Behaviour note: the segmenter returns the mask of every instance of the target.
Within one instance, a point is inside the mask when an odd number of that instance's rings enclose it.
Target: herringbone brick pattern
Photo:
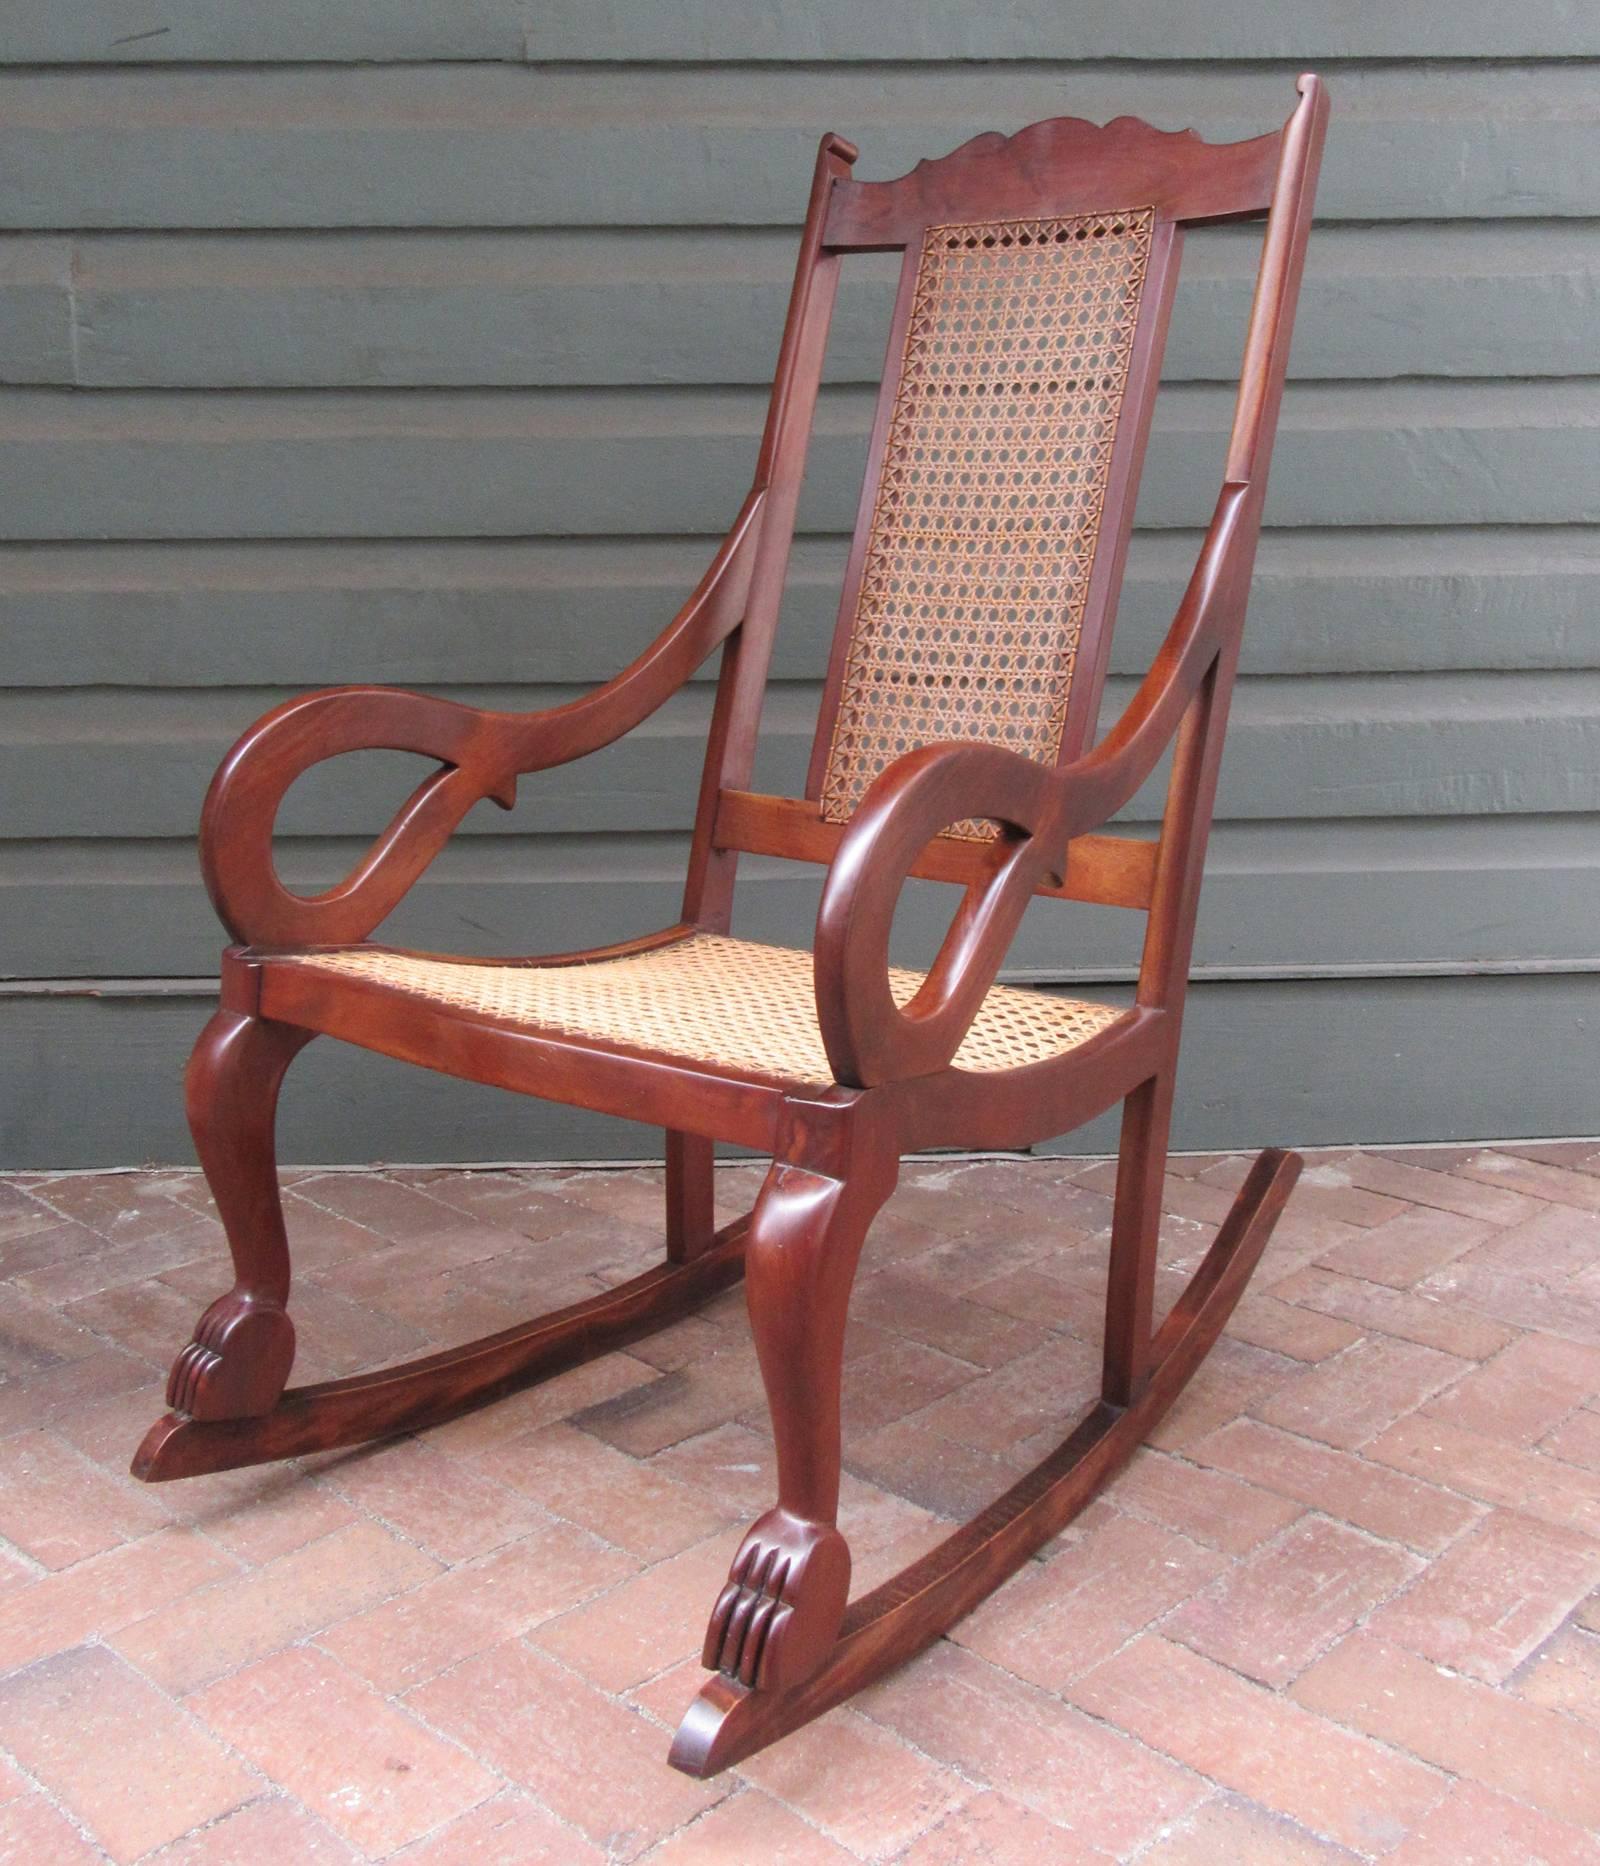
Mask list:
[[[695,1686],[702,1624],[742,1525],[771,1499],[771,1448],[738,1291],[660,1336],[445,1427],[379,1448],[151,1489],[123,1473],[198,1308],[225,1285],[223,1243],[196,1175],[12,1176],[0,1200],[0,1860],[293,1866],[381,1860],[433,1866],[722,1861],[1323,1866],[1556,1866],[1600,1855],[1600,1147],[1570,1145],[1316,1155],[1226,1338],[1136,1462],[1068,1533],[922,1660],[740,1771],[697,1785],[664,1767],[668,1733]],[[846,1526],[866,1585],[899,1567],[1049,1449],[1094,1391],[1111,1172],[1103,1163],[1036,1160],[912,1165],[867,1248],[848,1345]],[[394,1172],[289,1174],[303,1380],[337,1375],[493,1330],[637,1271],[659,1250],[660,1176],[646,1171]],[[1246,1163],[1187,1158],[1169,1176],[1162,1287],[1171,1295],[1213,1235]],[[718,1174],[730,1216],[753,1196],[756,1168]]]

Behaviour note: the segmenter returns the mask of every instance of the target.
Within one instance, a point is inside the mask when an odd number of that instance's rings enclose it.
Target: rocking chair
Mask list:
[[[535,715],[498,713],[373,686],[322,691],[281,705],[246,734],[220,768],[205,803],[200,842],[209,891],[229,934],[218,1010],[198,1042],[187,1076],[188,1119],[231,1246],[236,1283],[202,1315],[133,1469],[153,1482],[282,1458],[421,1428],[644,1336],[743,1276],[777,1450],[777,1502],[750,1527],[711,1614],[703,1660],[714,1673],[683,1721],[670,1760],[689,1774],[711,1775],[818,1715],[932,1642],[1064,1527],[1139,1445],[1202,1361],[1244,1287],[1299,1172],[1294,1154],[1262,1152],[1193,1280],[1159,1325],[1152,1314],[1159,1209],[1194,916],[1326,121],[1322,86],[1308,74],[1283,130],[1224,146],[1122,117],[1104,127],[1065,117],[979,138],[890,182],[855,181],[849,143],[823,138],[754,486],[705,576],[667,631],[619,676],[576,701]],[[402,1367],[285,1391],[295,1344],[272,1130],[286,1066],[318,1032],[451,1075],[660,1125],[667,1131],[665,1262],[642,1276],[539,1320]],[[849,1550],[838,1526],[842,1344],[856,1260],[906,1151],[1021,1148],[1072,1129],[1122,1101],[1100,1400],[1043,1463],[912,1567],[851,1603]],[[720,646],[722,657],[680,924],[608,947],[541,958],[455,959],[368,941],[479,799],[511,807],[518,777],[592,753],[644,721]],[[1090,749],[1185,225],[1265,216],[1265,237],[1221,493],[1188,588],[1151,671],[1114,728]],[[805,796],[752,794],[754,743],[841,258],[865,250],[903,253],[887,363]],[[420,752],[440,761],[345,880],[312,898],[287,891],[272,865],[273,821],[291,781],[333,755],[373,748]],[[1136,995],[1127,1009],[994,984],[1025,906],[1037,895],[1117,905],[1148,916]],[[728,929],[739,852],[827,865],[812,953],[741,940]],[[961,902],[928,973],[890,969],[889,926],[908,875],[958,884]],[[772,1156],[752,1212],[718,1231],[712,1221],[712,1147],[717,1139]],[[1158,838],[1101,834],[1176,741]]]

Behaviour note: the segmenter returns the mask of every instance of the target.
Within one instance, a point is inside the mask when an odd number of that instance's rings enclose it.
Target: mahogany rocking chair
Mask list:
[[[1158,1325],[1152,1305],[1160,1195],[1196,903],[1326,120],[1323,88],[1308,74],[1282,130],[1224,146],[1122,117],[1103,128],[1067,117],[980,138],[891,182],[855,181],[849,143],[822,140],[754,488],[701,583],[664,634],[619,676],[573,703],[533,715],[495,713],[383,687],[326,690],[284,704],[249,731],[219,769],[200,832],[207,885],[230,935],[217,1010],[187,1074],[188,1118],[233,1251],[235,1285],[201,1316],[133,1469],[158,1481],[356,1443],[435,1422],[658,1329],[743,1275],[777,1445],[777,1501],[748,1531],[711,1615],[704,1661],[714,1672],[682,1724],[670,1760],[693,1775],[717,1772],[827,1709],[934,1640],[1063,1527],[1132,1452],[1202,1361],[1245,1285],[1300,1169],[1295,1155],[1263,1152],[1187,1290]],[[456,1076],[655,1123],[667,1130],[665,1262],[637,1279],[521,1327],[384,1372],[291,1389],[290,1265],[273,1159],[275,1101],[289,1061],[318,1032]],[[858,1252],[906,1151],[1024,1147],[1072,1129],[1119,1101],[1125,1105],[1111,1240],[1102,1399],[1038,1468],[907,1571],[851,1603],[848,1547],[838,1528],[842,1338]],[[517,779],[608,745],[656,710],[717,646],[723,653],[680,924],[603,949],[531,960],[448,959],[367,940],[479,799],[512,805]],[[1155,663],[1116,726],[1090,750],[1185,225],[1265,216],[1265,238],[1222,487],[1191,581]],[[808,781],[800,800],[751,793],[754,742],[837,278],[847,253],[903,252],[889,353]],[[370,747],[420,752],[440,761],[347,878],[314,898],[286,891],[272,866],[274,816],[292,780],[325,758]],[[1148,916],[1136,998],[1126,1010],[993,983],[1025,906],[1034,895],[1117,904]],[[828,865],[812,954],[739,940],[728,929],[740,851]],[[889,924],[909,874],[959,884],[960,906],[927,975],[889,969]],[[714,1230],[711,1149],[719,1138],[773,1157],[751,1213]],[[1163,819],[1154,841],[1099,833],[1176,742]]]

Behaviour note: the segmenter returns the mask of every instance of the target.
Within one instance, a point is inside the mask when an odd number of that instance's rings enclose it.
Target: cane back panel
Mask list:
[[[858,588],[846,585],[840,626],[850,628],[819,795],[824,818],[845,822],[879,772],[905,752],[938,740],[974,740],[1002,745],[1047,765],[1059,756],[1155,227],[1153,208],[1056,218],[931,226],[923,238],[898,371],[882,392],[893,397]],[[968,822],[946,833],[973,838],[994,834],[993,826]]]

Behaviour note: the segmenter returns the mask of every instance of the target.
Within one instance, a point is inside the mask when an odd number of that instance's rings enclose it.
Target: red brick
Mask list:
[[[250,1774],[182,1711],[107,1651],[89,1647],[48,1658],[11,1681],[0,1701],[0,1740],[117,1861],[129,1861],[239,1806],[259,1791]]]
[[[1356,1866],[1361,1856],[1310,1833],[1285,1817],[1229,1795],[1208,1802],[1140,1858],[1140,1866]]]
[[[611,1212],[636,1225],[661,1224],[664,1212],[664,1190],[661,1174],[593,1170],[571,1175],[510,1171],[464,1171],[452,1169],[413,1176],[419,1190],[443,1204],[498,1227],[506,1227],[532,1240],[556,1237],[574,1218],[573,1193],[587,1210]]]
[[[1512,1224],[1532,1215],[1536,1209],[1534,1202],[1521,1195],[1427,1166],[1420,1160],[1408,1163],[1382,1153],[1362,1152],[1347,1156],[1346,1168],[1352,1183],[1413,1203],[1499,1224]]]
[[[1117,1859],[1131,1852],[1205,1797],[1198,1779],[1070,1706],[955,1647],[942,1644],[857,1700],[872,1720],[889,1725],[914,1746],[971,1778],[997,1788]]]
[[[1432,1770],[1340,1729],[1294,1703],[1158,1636],[1146,1635],[1069,1688],[1072,1701],[1214,1779],[1332,1839],[1361,1852],[1387,1852],[1441,1796],[1446,1784]]]
[[[627,1577],[635,1568],[635,1559],[567,1523],[556,1520],[482,1559],[450,1570],[322,1632],[317,1643],[385,1693],[402,1693],[473,1654],[520,1634]]]
[[[1537,1452],[1530,1452],[1458,1428],[1436,1416],[1418,1414],[1400,1421],[1365,1447],[1364,1456],[1492,1503],[1600,1538],[1600,1478]]]
[[[1594,1269],[1564,1281],[1544,1284],[1514,1267],[1498,1266],[1480,1261],[1480,1253],[1475,1252],[1426,1278],[1423,1291],[1491,1316],[1518,1329],[1534,1329],[1590,1345],[1600,1345],[1600,1289]]]
[[[1600,1173],[1600,1144],[1593,1138],[1576,1137],[1565,1139],[1538,1141],[1509,1141],[1499,1143],[1495,1150],[1504,1154],[1592,1173]]]
[[[1403,1844],[1386,1858],[1385,1866],[1596,1866],[1600,1861],[1600,1839],[1474,1783],[1461,1780]]]
[[[987,1790],[942,1821],[904,1854],[899,1866],[974,1866],[981,1861],[996,1866],[1112,1866],[1110,1856],[1053,1822],[1001,1794]]]
[[[742,1774],[853,1854],[868,1860],[889,1860],[970,1796],[971,1791],[958,1775],[918,1754],[889,1731],[847,1708],[797,1732],[740,1766]]]
[[[378,1518],[443,1561],[457,1561],[517,1539],[544,1519],[528,1497],[491,1480],[469,1464],[415,1440],[404,1440],[343,1460],[325,1476],[330,1483],[362,1512]]]
[[[0,1378],[11,1380],[27,1377],[92,1353],[102,1346],[83,1318],[68,1318],[48,1303],[32,1297],[16,1286],[6,1288],[0,1314]]]
[[[473,1461],[483,1473],[532,1497],[545,1510],[562,1517],[645,1560],[655,1560],[682,1550],[731,1520],[684,1486],[571,1426],[560,1423],[490,1449]]]
[[[1410,1287],[1432,1272],[1485,1242],[1494,1234],[1490,1225],[1455,1214],[1415,1207],[1358,1236],[1329,1249],[1317,1260],[1323,1267],[1348,1276],[1401,1289]]]
[[[914,1423],[976,1449],[1002,1454],[1040,1430],[1050,1428],[1058,1438],[1065,1437],[1077,1415],[1098,1397],[1101,1375],[1099,1348],[1069,1337],[1061,1337],[997,1371],[972,1380],[918,1412]]]
[[[1424,1410],[1442,1410],[1454,1426],[1526,1446],[1534,1443],[1600,1388],[1600,1348],[1532,1334],[1521,1339],[1453,1387],[1446,1399]]]
[[[371,1855],[382,1855],[417,1838],[493,1794],[498,1783],[480,1764],[424,1727],[321,1652],[302,1648],[276,1654],[211,1686],[192,1700],[193,1709],[219,1734],[353,1844]]]
[[[1013,1451],[999,1454],[962,1443],[926,1426],[920,1418],[910,1418],[846,1441],[844,1451],[846,1466],[853,1473],[887,1487],[934,1514],[953,1519],[966,1519],[994,1501],[1028,1468],[1030,1461],[1024,1453]]]
[[[11,1588],[0,1596],[0,1672],[32,1663],[46,1655],[110,1633],[238,1569],[236,1564],[187,1528],[171,1528],[91,1558],[25,1586]]]
[[[709,1429],[743,1413],[765,1414],[764,1390],[748,1337],[733,1342],[707,1360],[663,1375],[653,1381],[573,1415],[571,1424],[627,1455],[643,1459],[684,1438]]]
[[[620,1693],[692,1655],[703,1645],[709,1613],[727,1579],[729,1565],[739,1544],[734,1534],[720,1533],[622,1582],[606,1593],[542,1622],[531,1635],[532,1641],[613,1694]]]
[[[1302,1363],[1230,1340],[1226,1336],[1217,1343],[1170,1410],[1149,1435],[1149,1443],[1161,1449],[1180,1452],[1306,1373]]]
[[[157,1417],[162,1399],[161,1383],[146,1362],[117,1348],[108,1347],[44,1369],[33,1375],[0,1383],[0,1437],[24,1430],[65,1425],[73,1413],[104,1398],[141,1391],[148,1394],[149,1418]]]
[[[1600,1179],[1591,1174],[1489,1150],[1478,1154],[1459,1169],[1462,1176],[1509,1189],[1531,1197],[1567,1205],[1591,1213],[1600,1213]]]
[[[890,1337],[884,1349],[847,1363],[843,1381],[843,1426],[848,1435],[867,1433],[924,1408],[979,1379],[974,1366],[915,1341]]]
[[[1228,1320],[1228,1333],[1235,1338],[1304,1362],[1317,1363],[1348,1347],[1361,1337],[1361,1330],[1350,1323],[1312,1309],[1297,1307],[1278,1292],[1247,1295]]]
[[[390,1857],[391,1866],[604,1866],[604,1855],[527,1795],[510,1790],[453,1821],[438,1832]]]
[[[1262,1683],[1280,1687],[1421,1569],[1420,1561],[1391,1544],[1379,1542],[1320,1516],[1308,1516],[1273,1543],[1264,1545],[1230,1569],[1163,1626],[1163,1634]]]
[[[1049,1690],[1059,1691],[1067,1682],[1121,1647],[1131,1636],[1185,1600],[1219,1571],[1224,1561],[1215,1552],[1151,1524],[1113,1513],[1095,1532],[1042,1564],[1030,1564],[951,1632],[954,1641],[1013,1674]]]
[[[1600,1227],[1595,1213],[1561,1205],[1545,1205],[1527,1220],[1497,1233],[1467,1256],[1465,1265],[1502,1271],[1538,1284],[1557,1285],[1591,1270],[1600,1259]],[[1600,1187],[1600,1178],[1590,1182]]]
[[[357,1519],[349,1504],[305,1471],[290,1465],[273,1465],[214,1474],[163,1487],[161,1501],[179,1512],[179,1517],[252,1566],[261,1566],[349,1525]]]
[[[1359,1447],[1399,1417],[1410,1412],[1470,1368],[1473,1363],[1413,1344],[1380,1337],[1366,1340],[1335,1359],[1304,1372],[1298,1378],[1252,1404],[1250,1410],[1261,1420],[1349,1450]]]
[[[1473,1524],[1482,1513],[1471,1503],[1447,1490],[1367,1461],[1361,1457],[1282,1432],[1249,1418],[1236,1421],[1192,1447],[1189,1456],[1348,1522],[1376,1536],[1405,1544],[1425,1554],[1437,1553]]]
[[[1549,1634],[1600,1580],[1600,1543],[1562,1528],[1505,1511],[1496,1511],[1471,1534],[1447,1550],[1406,1594],[1375,1612],[1369,1628],[1379,1638],[1397,1640],[1432,1660],[1498,1684]]]
[[[448,1732],[515,1781],[525,1785],[560,1818],[581,1829],[600,1848],[625,1861],[725,1797],[733,1785],[727,1777],[703,1784],[665,1768],[665,1740],[659,1728],[614,1702],[573,1672],[517,1640],[476,1656],[410,1694],[407,1704],[436,1728]]]
[[[58,1305],[169,1272],[180,1266],[210,1261],[227,1248],[219,1225],[182,1213],[173,1228],[122,1242],[104,1244],[101,1249],[89,1255],[76,1255],[18,1273],[16,1281],[39,1299]]]
[[[89,1256],[104,1246],[104,1241],[84,1227],[45,1212],[43,1224],[33,1220],[19,1221],[9,1232],[0,1224],[0,1279],[12,1283],[5,1295],[8,1307],[13,1299],[33,1302],[13,1280],[28,1272],[53,1264]]]
[[[356,1866],[366,1858],[299,1804],[282,1796],[254,1801],[216,1824],[175,1842],[152,1857],[149,1866],[263,1866],[263,1862],[282,1862],[282,1866]]]
[[[1002,1315],[986,1305],[962,1298],[939,1274],[938,1260],[914,1270],[892,1267],[859,1281],[851,1301],[852,1319],[869,1321],[973,1365],[994,1369],[1043,1344],[1047,1332],[1042,1326]]]
[[[1595,1474],[1600,1474],[1600,1412],[1583,1409],[1575,1412],[1540,1441],[1539,1450],[1549,1456],[1580,1467]]]
[[[49,1432],[24,1433],[0,1442],[0,1533],[45,1568],[60,1569],[164,1525],[167,1513],[148,1495],[106,1475]]]
[[[32,1197],[61,1215],[90,1228],[108,1241],[118,1244],[167,1233],[191,1219],[192,1213],[133,1174],[108,1172],[54,1176],[31,1187]]]
[[[1551,1641],[1512,1679],[1512,1688],[1526,1701],[1565,1712],[1600,1728],[1600,1638],[1575,1623],[1562,1627]]]
[[[435,1230],[388,1246],[375,1239],[372,1251],[317,1270],[317,1283],[344,1298],[415,1321],[421,1321],[409,1299],[419,1284],[507,1252],[527,1253],[528,1240],[511,1231],[467,1222],[455,1214],[441,1208]]]
[[[1268,1488],[1147,1448],[1138,1452],[1107,1494],[1117,1508],[1175,1530],[1188,1537],[1229,1554],[1242,1554],[1299,1517],[1300,1507]],[[1201,1452],[1192,1449],[1186,1456],[1197,1457]],[[1214,1441],[1201,1440],[1201,1448]]]
[[[118,1652],[166,1689],[180,1696],[436,1574],[438,1564],[377,1524],[363,1522],[347,1527],[263,1566],[178,1599],[119,1631],[110,1642]]]
[[[1284,1301],[1314,1309],[1360,1327],[1410,1341],[1468,1359],[1483,1359],[1498,1352],[1514,1339],[1513,1331],[1496,1321],[1452,1305],[1421,1289],[1396,1289],[1308,1266],[1275,1286],[1274,1293]]]
[[[106,1856],[98,1847],[91,1846],[71,1823],[39,1794],[32,1793],[0,1803],[0,1859],[40,1866],[102,1866]]]
[[[749,1520],[767,1508],[776,1494],[776,1457],[771,1441],[742,1425],[730,1424],[657,1453],[648,1468],[664,1473],[710,1502],[731,1524]],[[898,1494],[846,1472],[840,1485],[839,1522],[860,1568],[863,1557],[925,1529],[935,1521],[929,1513]]]
[[[1313,1666],[1290,1689],[1300,1703],[1435,1763],[1580,1826],[1600,1825],[1600,1734],[1566,1717],[1516,1700],[1472,1679],[1448,1675],[1430,1661],[1398,1645],[1357,1632]]]
[[[159,1279],[118,1285],[73,1301],[61,1312],[73,1324],[115,1342],[144,1358],[152,1367],[164,1372],[182,1346],[191,1338],[197,1310],[190,1299]]]
[[[449,1227],[457,1218],[451,1208],[411,1187],[403,1186],[377,1172],[334,1172],[298,1180],[295,1187],[296,1197],[356,1222],[393,1242],[432,1235]]]
[[[457,1456],[476,1455],[655,1380],[656,1368],[631,1354],[613,1353],[565,1372],[420,1434],[422,1441]]]
[[[680,1833],[674,1834],[650,1855],[651,1866],[748,1866],[756,1860],[776,1866],[850,1866],[853,1857],[779,1804],[753,1789],[725,1802]]]
[[[1291,1205],[1299,1213],[1321,1216],[1364,1227],[1374,1227],[1407,1211],[1407,1202],[1356,1185],[1347,1169],[1348,1155],[1337,1155],[1329,1158],[1310,1159],[1291,1197]]]

